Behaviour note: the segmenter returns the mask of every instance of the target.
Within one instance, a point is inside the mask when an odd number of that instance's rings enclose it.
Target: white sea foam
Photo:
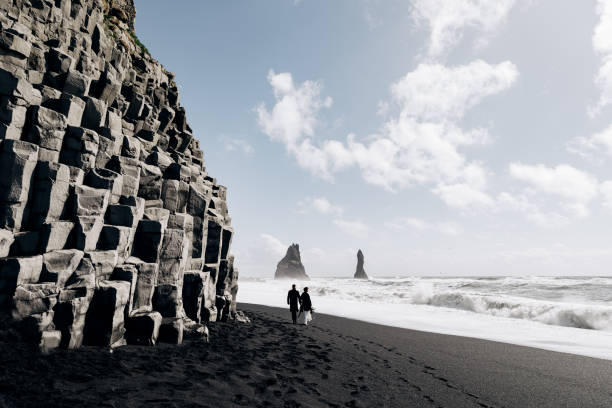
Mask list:
[[[487,339],[612,360],[612,278],[507,277],[503,278],[409,278],[372,279],[368,281],[328,278],[296,283],[300,286],[308,285],[316,310],[320,312],[382,324],[426,331]],[[266,279],[241,278],[238,301],[273,306],[286,307],[285,296],[291,282]]]

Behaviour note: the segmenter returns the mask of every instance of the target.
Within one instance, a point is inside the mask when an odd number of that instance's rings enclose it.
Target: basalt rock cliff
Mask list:
[[[364,269],[364,256],[361,250],[359,249],[357,253],[357,262],[356,271],[354,275],[354,279],[368,279],[368,275],[366,273]]]
[[[275,274],[275,279],[287,279],[310,280],[301,261],[301,256],[298,244],[291,244],[288,248],[285,257],[277,264],[277,268]]]
[[[157,341],[180,343],[184,325],[234,318],[238,274],[229,251],[233,233],[226,203],[226,189],[207,174],[202,151],[188,124],[173,75],[152,58],[133,32],[135,12],[133,0],[4,0],[0,2],[0,312],[29,339],[45,349],[56,347],[78,348],[82,344],[113,346],[126,343],[153,344]]]

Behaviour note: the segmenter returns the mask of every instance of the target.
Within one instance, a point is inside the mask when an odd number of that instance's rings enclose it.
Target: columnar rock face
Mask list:
[[[301,256],[298,244],[291,244],[289,247],[285,256],[278,264],[275,274],[275,279],[287,279],[310,280],[301,261]]]
[[[357,262],[356,271],[354,275],[355,280],[356,279],[368,279],[368,275],[366,273],[364,269],[364,256],[361,250],[359,249],[357,253]]]
[[[0,2],[0,201],[0,313],[10,316],[43,350],[59,346],[76,348],[83,344],[112,346],[125,343],[154,344],[158,341],[181,342],[184,324],[193,320],[199,323],[234,318],[238,274],[230,254],[233,232],[226,202],[226,189],[205,172],[204,155],[187,121],[172,74],[155,61],[133,33],[135,10],[132,0],[6,0]]]

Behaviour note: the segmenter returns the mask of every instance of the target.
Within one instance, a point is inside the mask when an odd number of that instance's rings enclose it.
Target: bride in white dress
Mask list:
[[[312,309],[313,311],[312,305],[308,291],[308,287],[305,287],[301,296],[300,297],[301,301],[300,314],[298,318],[298,323],[300,324],[307,325],[312,319]]]

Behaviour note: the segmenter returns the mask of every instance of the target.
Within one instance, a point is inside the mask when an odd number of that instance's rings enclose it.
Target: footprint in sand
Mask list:
[[[431,396],[425,395],[422,397],[429,402],[434,403],[434,402],[433,398],[429,397]]]
[[[248,406],[249,404],[249,399],[245,396],[241,394],[235,394],[234,397],[233,403],[242,406]]]

